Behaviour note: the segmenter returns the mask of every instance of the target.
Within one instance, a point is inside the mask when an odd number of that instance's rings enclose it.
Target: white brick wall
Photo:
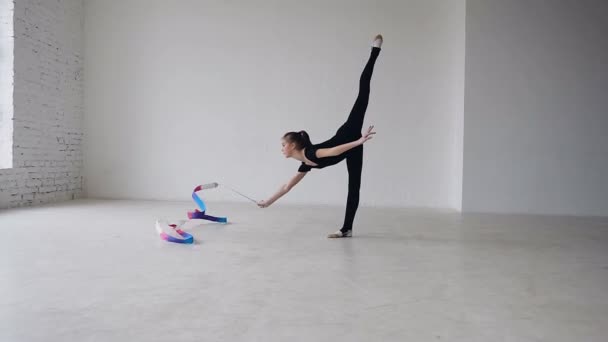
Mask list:
[[[12,129],[13,107],[12,95],[13,73],[13,47],[14,43],[13,36],[13,11],[14,3],[11,1],[0,1],[0,169],[12,166],[12,137],[13,133]]]
[[[0,208],[31,205],[80,197],[82,190],[82,151],[83,85],[82,77],[83,55],[83,0],[19,0],[14,3],[14,72],[13,165],[12,169],[0,169]]]

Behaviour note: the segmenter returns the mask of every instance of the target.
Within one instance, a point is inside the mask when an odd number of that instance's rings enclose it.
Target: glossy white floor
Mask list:
[[[494,215],[461,216],[457,214],[390,209],[360,209],[354,238],[329,240],[324,237],[339,226],[343,208],[275,206],[264,210],[248,204],[236,205],[213,204],[210,213],[228,215],[232,225],[188,225],[198,243],[194,245],[176,245],[159,240],[153,227],[156,217],[183,218],[191,203],[80,200],[47,206],[1,211],[0,219],[3,235],[0,244],[0,341],[417,341],[605,341],[608,334],[608,219],[559,218]]]

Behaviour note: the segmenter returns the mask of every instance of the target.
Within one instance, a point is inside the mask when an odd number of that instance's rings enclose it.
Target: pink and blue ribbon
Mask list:
[[[199,185],[192,191],[192,198],[198,207],[192,212],[188,212],[188,219],[202,219],[222,223],[227,223],[227,217],[218,217],[205,214],[207,209],[205,202],[199,197],[197,193],[205,188],[203,185]],[[191,244],[195,241],[192,235],[184,231],[175,224],[169,224],[163,223],[169,227],[164,229],[173,229],[178,235],[182,237],[181,239],[170,235],[164,232],[160,222],[157,221],[156,227],[161,239],[170,242],[186,244]]]
[[[179,228],[174,224],[168,224],[168,226],[174,230],[178,234],[183,238],[179,239],[164,232],[159,222],[157,222],[157,230],[158,228],[160,238],[166,241],[170,242],[186,244],[192,244],[194,241],[193,236]]]
[[[223,223],[227,223],[227,217],[219,217],[208,215],[206,213],[206,206],[203,200],[199,197],[197,193],[203,189],[203,185],[199,185],[193,190],[192,197],[195,203],[198,205],[199,209],[197,209],[193,212],[188,212],[188,219],[203,219],[216,222]]]

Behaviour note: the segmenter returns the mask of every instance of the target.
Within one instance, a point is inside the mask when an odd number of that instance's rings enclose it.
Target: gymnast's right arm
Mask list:
[[[302,172],[297,172],[288,182],[284,184],[279,188],[275,194],[265,201],[263,200],[258,202],[258,206],[261,208],[267,208],[284,195],[286,194],[306,176],[307,172]]]

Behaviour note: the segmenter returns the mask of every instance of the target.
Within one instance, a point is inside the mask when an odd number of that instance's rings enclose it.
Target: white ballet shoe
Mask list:
[[[349,230],[345,232],[338,230],[338,231],[328,235],[328,238],[337,238],[352,237],[352,230]]]
[[[372,43],[372,47],[374,47],[381,48],[383,41],[383,36],[380,34],[378,34],[374,39],[374,41]]]

